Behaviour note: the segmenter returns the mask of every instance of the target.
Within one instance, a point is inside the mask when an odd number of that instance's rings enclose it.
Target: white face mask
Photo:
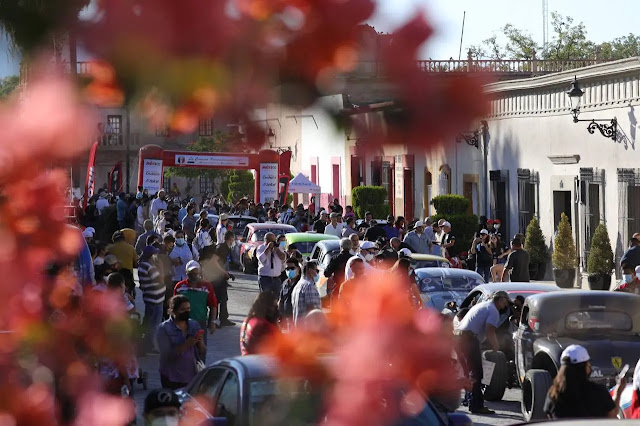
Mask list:
[[[369,253],[365,255],[365,259],[368,263],[369,262],[374,259],[374,255],[370,253]]]
[[[150,426],[178,426],[179,424],[179,419],[178,417],[168,416],[164,416],[166,417],[162,417],[156,418],[150,422]]]

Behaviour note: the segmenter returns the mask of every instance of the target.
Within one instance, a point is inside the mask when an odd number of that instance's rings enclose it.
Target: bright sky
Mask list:
[[[458,57],[463,12],[466,11],[462,57],[466,58],[466,49],[469,45],[477,44],[497,33],[505,24],[510,23],[530,33],[538,43],[542,44],[542,0],[377,0],[379,4],[378,14],[369,22],[380,32],[391,32],[418,11],[424,11],[435,30],[435,34],[429,41],[421,53],[422,58],[445,59]],[[550,13],[554,11],[573,17],[575,22],[585,22],[588,36],[594,42],[606,41],[631,33],[640,33],[640,29],[637,23],[640,16],[640,0],[548,0]],[[7,54],[5,38],[0,35],[0,78],[8,75],[17,74],[19,61]]]
[[[458,58],[463,12],[466,11],[462,56],[466,58],[466,47],[473,44],[479,44],[499,31],[505,24],[510,23],[531,34],[538,43],[542,44],[543,37],[542,0],[378,0],[380,10],[370,23],[380,32],[392,32],[394,28],[409,18],[417,11],[424,11],[435,32],[422,53],[423,58],[441,59]],[[574,23],[584,22],[589,39],[595,42],[607,41],[631,33],[639,34],[638,19],[640,12],[640,0],[548,0],[549,16],[554,10],[562,15],[574,17]]]

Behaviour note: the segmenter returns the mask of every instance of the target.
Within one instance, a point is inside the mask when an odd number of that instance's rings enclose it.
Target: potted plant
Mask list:
[[[558,226],[558,232],[554,244],[554,249],[552,257],[554,279],[557,285],[562,288],[571,288],[574,286],[576,273],[577,261],[576,249],[572,234],[571,226],[566,215],[562,213],[560,222]]]
[[[544,280],[547,263],[549,259],[548,248],[546,244],[545,238],[541,230],[538,219],[535,216],[530,222],[526,230],[525,244],[524,246],[530,257],[530,278],[533,280]]]
[[[587,261],[588,282],[591,290],[609,290],[611,281],[611,275],[614,268],[613,251],[612,252],[610,241],[605,224],[599,224],[595,231],[591,242],[589,254]]]

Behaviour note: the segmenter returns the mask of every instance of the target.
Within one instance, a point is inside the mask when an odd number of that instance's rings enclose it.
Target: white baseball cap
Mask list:
[[[442,226],[445,227],[451,227],[451,226],[450,222],[446,221],[447,222],[444,222]]]
[[[423,225],[425,224],[421,221],[417,221],[414,226],[414,228],[421,227],[425,226]]]
[[[636,276],[640,276],[640,265],[636,266],[635,270]]]
[[[375,244],[373,242],[369,241],[364,241],[360,243],[360,247],[362,250],[375,249],[377,248]]]
[[[586,362],[590,360],[590,356],[586,349],[582,346],[573,344],[564,349],[562,353],[561,358],[562,364],[577,364]]]
[[[486,229],[482,229],[481,231],[480,229],[480,234],[488,234],[488,230]]]
[[[189,272],[196,269],[200,269],[200,265],[197,261],[193,260],[190,260],[186,265],[186,271]]]
[[[83,237],[88,238],[93,238],[95,234],[95,229],[92,227],[87,227],[82,233]]]
[[[412,252],[407,248],[403,248],[398,252],[400,256],[411,257]]]

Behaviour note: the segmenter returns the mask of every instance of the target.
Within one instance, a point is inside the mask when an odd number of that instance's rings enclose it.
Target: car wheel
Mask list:
[[[527,371],[522,385],[522,411],[525,421],[529,422],[535,420],[540,420],[546,418],[544,411],[544,405],[548,391],[552,383],[552,379],[551,375],[548,371],[540,369],[534,369]]]
[[[483,394],[485,400],[492,401],[499,401],[503,398],[509,377],[508,366],[504,353],[497,351],[485,351],[483,354],[483,359],[491,362],[495,364],[490,384],[485,387]]]

